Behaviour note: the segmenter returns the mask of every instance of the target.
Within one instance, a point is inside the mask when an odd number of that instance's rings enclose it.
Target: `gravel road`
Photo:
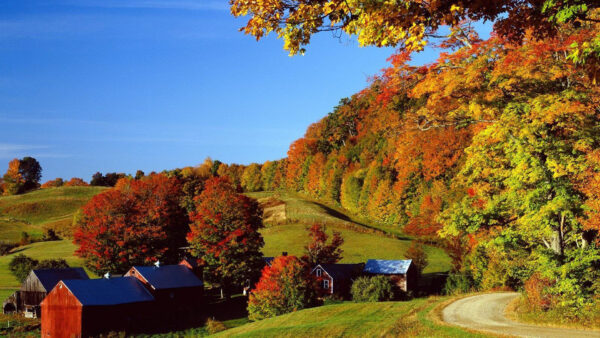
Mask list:
[[[492,293],[473,296],[461,299],[454,302],[444,308],[442,313],[444,321],[456,325],[472,329],[503,335],[526,337],[566,337],[570,338],[585,337],[600,337],[600,332],[558,328],[544,327],[520,323],[507,319],[504,313],[507,305],[514,299],[520,295],[517,293],[502,292],[504,293]]]

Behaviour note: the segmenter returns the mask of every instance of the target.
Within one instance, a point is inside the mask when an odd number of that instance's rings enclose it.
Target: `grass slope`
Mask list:
[[[42,189],[21,195],[0,197],[0,240],[9,241],[18,241],[23,230],[34,236],[41,236],[43,226],[59,223],[70,224],[75,211],[86,203],[95,195],[106,189],[102,187],[62,187],[58,188]],[[70,240],[62,240],[47,242],[39,242],[17,248],[10,255],[0,256],[0,300],[4,300],[21,285],[8,269],[8,265],[13,256],[20,254],[24,254],[38,260],[57,258],[63,258],[72,266],[83,266],[83,261],[79,258],[74,256],[75,246]]]
[[[95,195],[107,188],[102,187],[62,187],[58,188],[41,189],[26,194],[0,197],[0,239],[7,241],[18,241],[23,230],[34,236],[41,236],[43,226],[58,223],[70,224],[75,211],[86,203]]]
[[[406,251],[410,245],[410,238],[405,237],[393,238],[373,231],[377,226],[353,219],[342,211],[302,197],[298,195],[287,193],[260,192],[247,194],[258,199],[274,197],[285,202],[285,211],[288,224],[266,226],[261,232],[265,240],[265,246],[263,251],[266,256],[277,256],[285,251],[292,255],[301,255],[308,240],[306,228],[315,222],[321,222],[326,224],[329,231],[335,230],[341,233],[345,241],[343,247],[344,252],[342,262],[351,263],[364,262],[368,259],[403,259]],[[426,250],[430,262],[424,273],[431,273],[448,271],[450,266],[450,260],[443,250],[427,245]]]
[[[470,333],[459,328],[437,324],[431,317],[434,308],[447,298],[429,298],[427,299],[415,299],[411,301],[400,302],[360,303],[345,302],[341,304],[329,305],[308,309],[247,324],[221,332],[216,336],[223,337],[339,337],[343,336],[366,337],[382,336],[386,337],[407,336],[448,337],[483,337],[482,335]]]

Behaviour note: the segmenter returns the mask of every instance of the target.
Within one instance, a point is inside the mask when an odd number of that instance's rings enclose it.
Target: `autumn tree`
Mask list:
[[[53,180],[50,180],[41,185],[41,187],[42,189],[55,187],[59,187],[63,186],[64,182],[62,178],[57,178]]]
[[[317,287],[313,276],[302,261],[294,256],[281,256],[274,259],[271,266],[264,267],[259,281],[251,292],[248,303],[249,320],[258,320],[304,309],[315,304]]]
[[[3,195],[15,195],[21,192],[25,183],[25,181],[22,175],[20,167],[21,163],[18,159],[15,158],[9,162],[8,168],[6,173],[4,174],[3,179],[4,190]]]
[[[424,249],[424,245],[415,241],[412,241],[410,245],[405,254],[406,259],[412,260],[412,263],[416,270],[417,275],[421,275],[424,270],[428,264],[428,256]]]
[[[310,238],[309,244],[305,246],[305,254],[301,259],[306,262],[308,266],[313,266],[317,264],[331,264],[339,262],[341,260],[343,251],[341,248],[344,242],[343,238],[339,232],[333,231],[333,235],[330,242],[328,244],[329,235],[327,235],[325,226],[315,222],[308,230],[308,234]]]
[[[89,186],[89,184],[82,179],[80,178],[74,177],[72,178],[63,185],[67,186]]]
[[[245,168],[242,175],[241,180],[241,185],[244,190],[250,192],[260,191],[262,188],[261,168],[259,164],[253,163]]]
[[[237,192],[235,188],[226,177],[215,177],[206,181],[205,187],[201,194],[195,198],[195,209],[190,215],[192,223],[187,238],[192,254],[200,260],[207,270],[209,281],[219,284],[224,291],[228,293],[250,281],[256,280],[264,263],[262,257],[261,249],[264,244],[263,238],[258,230],[262,227],[262,211],[257,201]]]
[[[503,0],[499,1],[487,1],[483,0],[466,2],[457,0],[441,1],[425,1],[410,0],[406,1],[332,0],[281,0],[267,1],[231,0],[231,13],[236,16],[250,16],[242,31],[260,39],[272,32],[284,39],[284,48],[292,54],[303,53],[313,34],[322,31],[342,31],[350,35],[356,35],[361,46],[371,45],[378,46],[395,46],[408,51],[422,50],[429,40],[440,37],[440,27],[450,26],[450,32],[445,38],[445,45],[469,45],[473,37],[473,32],[468,22],[482,20],[495,21],[495,29],[499,34],[519,41],[524,38],[524,33],[528,28],[535,29],[538,38],[557,34],[559,24],[567,22],[589,22],[595,20],[593,16],[594,9],[600,7],[597,1],[592,0],[570,1]]]
[[[74,233],[74,243],[79,246],[75,254],[85,259],[87,266],[96,273],[102,274],[108,271],[112,273],[123,273],[133,265],[148,265],[158,260],[168,263],[176,262],[179,257],[179,248],[185,245],[185,236],[189,229],[188,225],[189,221],[185,210],[180,206],[181,186],[178,179],[168,177],[162,174],[148,175],[140,180],[129,179],[121,182],[118,188],[113,188],[93,197],[81,210]]]

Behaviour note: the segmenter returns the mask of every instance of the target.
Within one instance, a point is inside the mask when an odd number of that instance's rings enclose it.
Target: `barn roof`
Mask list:
[[[33,270],[33,273],[38,279],[42,285],[46,292],[50,292],[56,285],[60,280],[71,279],[78,279],[85,280],[90,279],[86,273],[83,268],[63,268],[61,269],[39,269]]]
[[[406,274],[413,260],[381,260],[369,259],[364,268],[364,272],[368,273],[377,274]]]
[[[186,256],[179,264],[181,265],[185,265],[187,264],[193,268],[198,268],[198,263],[196,259],[187,258]]]
[[[196,287],[203,286],[203,282],[188,268],[182,265],[166,265],[158,267],[152,266],[136,266],[132,268],[136,270],[155,290],[190,287]]]
[[[132,303],[153,301],[154,297],[150,294],[140,281],[133,277],[119,277],[119,278],[80,280],[62,280],[64,284],[79,301],[84,306],[114,305]]]
[[[313,270],[313,271],[319,267],[320,267],[335,280],[341,280],[350,279],[356,276],[360,271],[362,267],[362,264],[318,264]]]

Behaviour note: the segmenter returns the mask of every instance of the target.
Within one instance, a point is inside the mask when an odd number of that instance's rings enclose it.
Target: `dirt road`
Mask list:
[[[516,293],[508,293],[494,293],[478,295],[465,298],[456,301],[447,306],[443,311],[443,319],[448,323],[472,329],[504,335],[508,335],[526,337],[566,337],[570,338],[585,337],[600,337],[600,332],[596,331],[588,331],[537,326],[514,322],[506,318],[504,314],[507,305],[520,294]]]

